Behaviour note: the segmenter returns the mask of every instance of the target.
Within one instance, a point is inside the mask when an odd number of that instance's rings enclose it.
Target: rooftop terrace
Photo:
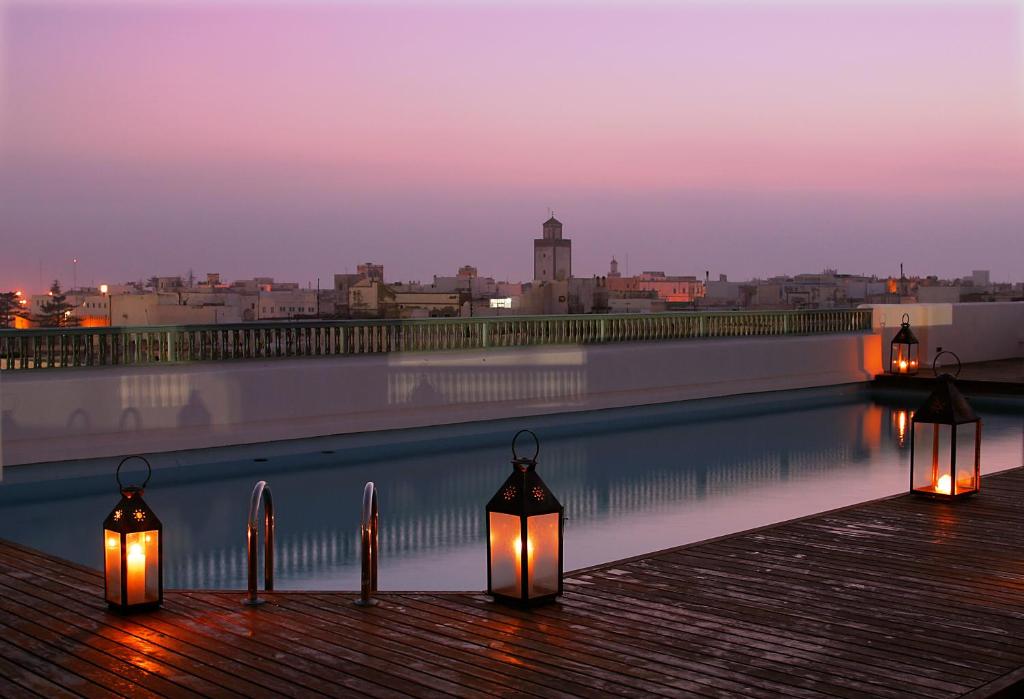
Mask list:
[[[1012,696],[1024,678],[1024,510],[1024,469],[985,476],[981,495],[963,502],[947,503],[899,496],[566,574],[564,598],[556,605],[525,612],[496,605],[479,593],[380,593],[378,607],[357,608],[350,593],[273,592],[261,608],[242,607],[243,592],[172,591],[166,594],[164,609],[124,618],[107,610],[100,573],[0,541],[0,691],[6,696],[327,696],[752,697],[970,697]]]

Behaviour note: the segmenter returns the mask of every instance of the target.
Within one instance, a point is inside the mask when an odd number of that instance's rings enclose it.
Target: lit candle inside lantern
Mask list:
[[[129,598],[137,597],[142,598],[145,594],[145,579],[146,557],[142,544],[138,543],[131,543],[128,548],[127,561],[127,586]]]
[[[949,474],[944,474],[939,478],[934,491],[947,495],[951,493],[951,479]]]
[[[534,569],[534,546],[531,538],[527,536],[527,557],[528,579],[528,585],[532,581]],[[522,551],[522,542],[521,537],[517,537],[514,543],[514,548],[516,560],[517,584],[521,586],[521,580],[519,580],[521,573]]]
[[[906,360],[900,360],[899,365],[900,371],[906,371],[908,367],[908,364]]]

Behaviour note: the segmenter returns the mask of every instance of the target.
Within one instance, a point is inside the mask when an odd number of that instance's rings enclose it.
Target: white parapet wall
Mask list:
[[[825,386],[867,381],[881,370],[881,337],[877,334],[859,334],[699,340],[348,356],[342,357],[229,362],[221,361],[157,366],[8,371],[0,379],[3,460],[9,465],[179,450],[618,407],[759,392]]]
[[[870,305],[874,329],[882,335],[882,351],[888,353],[889,344],[899,328],[904,315],[908,316],[913,331],[920,343],[920,355],[924,364],[929,365],[939,348],[955,352],[964,363],[1009,359],[1024,356],[1024,302],[1000,302],[996,303]],[[946,354],[939,363],[948,364],[956,361]]]

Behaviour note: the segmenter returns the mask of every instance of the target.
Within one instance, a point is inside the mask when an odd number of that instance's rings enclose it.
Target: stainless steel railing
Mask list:
[[[712,338],[828,334],[871,331],[872,309],[681,312],[646,314],[606,314],[425,319],[267,322],[198,326],[0,329],[0,369],[7,370],[151,364],[202,361],[252,360],[414,351],[436,351],[546,345],[565,345]]]
[[[260,480],[255,484],[251,496],[247,527],[248,587],[248,596],[243,600],[243,604],[255,606],[265,602],[257,595],[258,561],[258,530],[259,526],[258,515],[261,501],[264,505],[264,591],[273,591],[273,567],[274,533],[275,525],[272,492],[266,481]]]
[[[360,596],[354,603],[361,606],[374,606],[377,602],[371,596],[377,591],[379,544],[379,513],[377,492],[373,482],[367,482],[364,488],[360,529],[361,537],[361,589]]]

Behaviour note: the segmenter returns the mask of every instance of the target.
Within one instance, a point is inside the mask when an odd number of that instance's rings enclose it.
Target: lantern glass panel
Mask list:
[[[955,454],[956,484],[956,492],[966,492],[978,489],[977,476],[978,465],[977,458],[978,452],[979,422],[958,425],[956,429],[956,450]]]
[[[919,344],[910,344],[898,343],[893,345],[891,371],[894,373],[914,373],[918,370],[919,360],[918,354]]]
[[[107,601],[113,604],[121,604],[121,535],[105,528],[104,535],[106,594]]]
[[[951,438],[953,427],[949,425],[926,423],[915,423],[913,429],[913,489],[918,491],[946,495],[953,494]]]
[[[534,597],[557,594],[559,590],[559,550],[560,516],[557,512],[552,514],[533,516],[528,519],[528,546],[527,544],[529,596]]]
[[[521,539],[521,518],[514,515],[492,512],[489,515],[490,539],[489,554],[491,558],[491,588],[494,593],[517,598],[522,597],[521,570],[522,544]]]
[[[152,603],[159,601],[159,532],[155,531],[130,532],[125,535],[126,557],[126,588],[128,605]]]

